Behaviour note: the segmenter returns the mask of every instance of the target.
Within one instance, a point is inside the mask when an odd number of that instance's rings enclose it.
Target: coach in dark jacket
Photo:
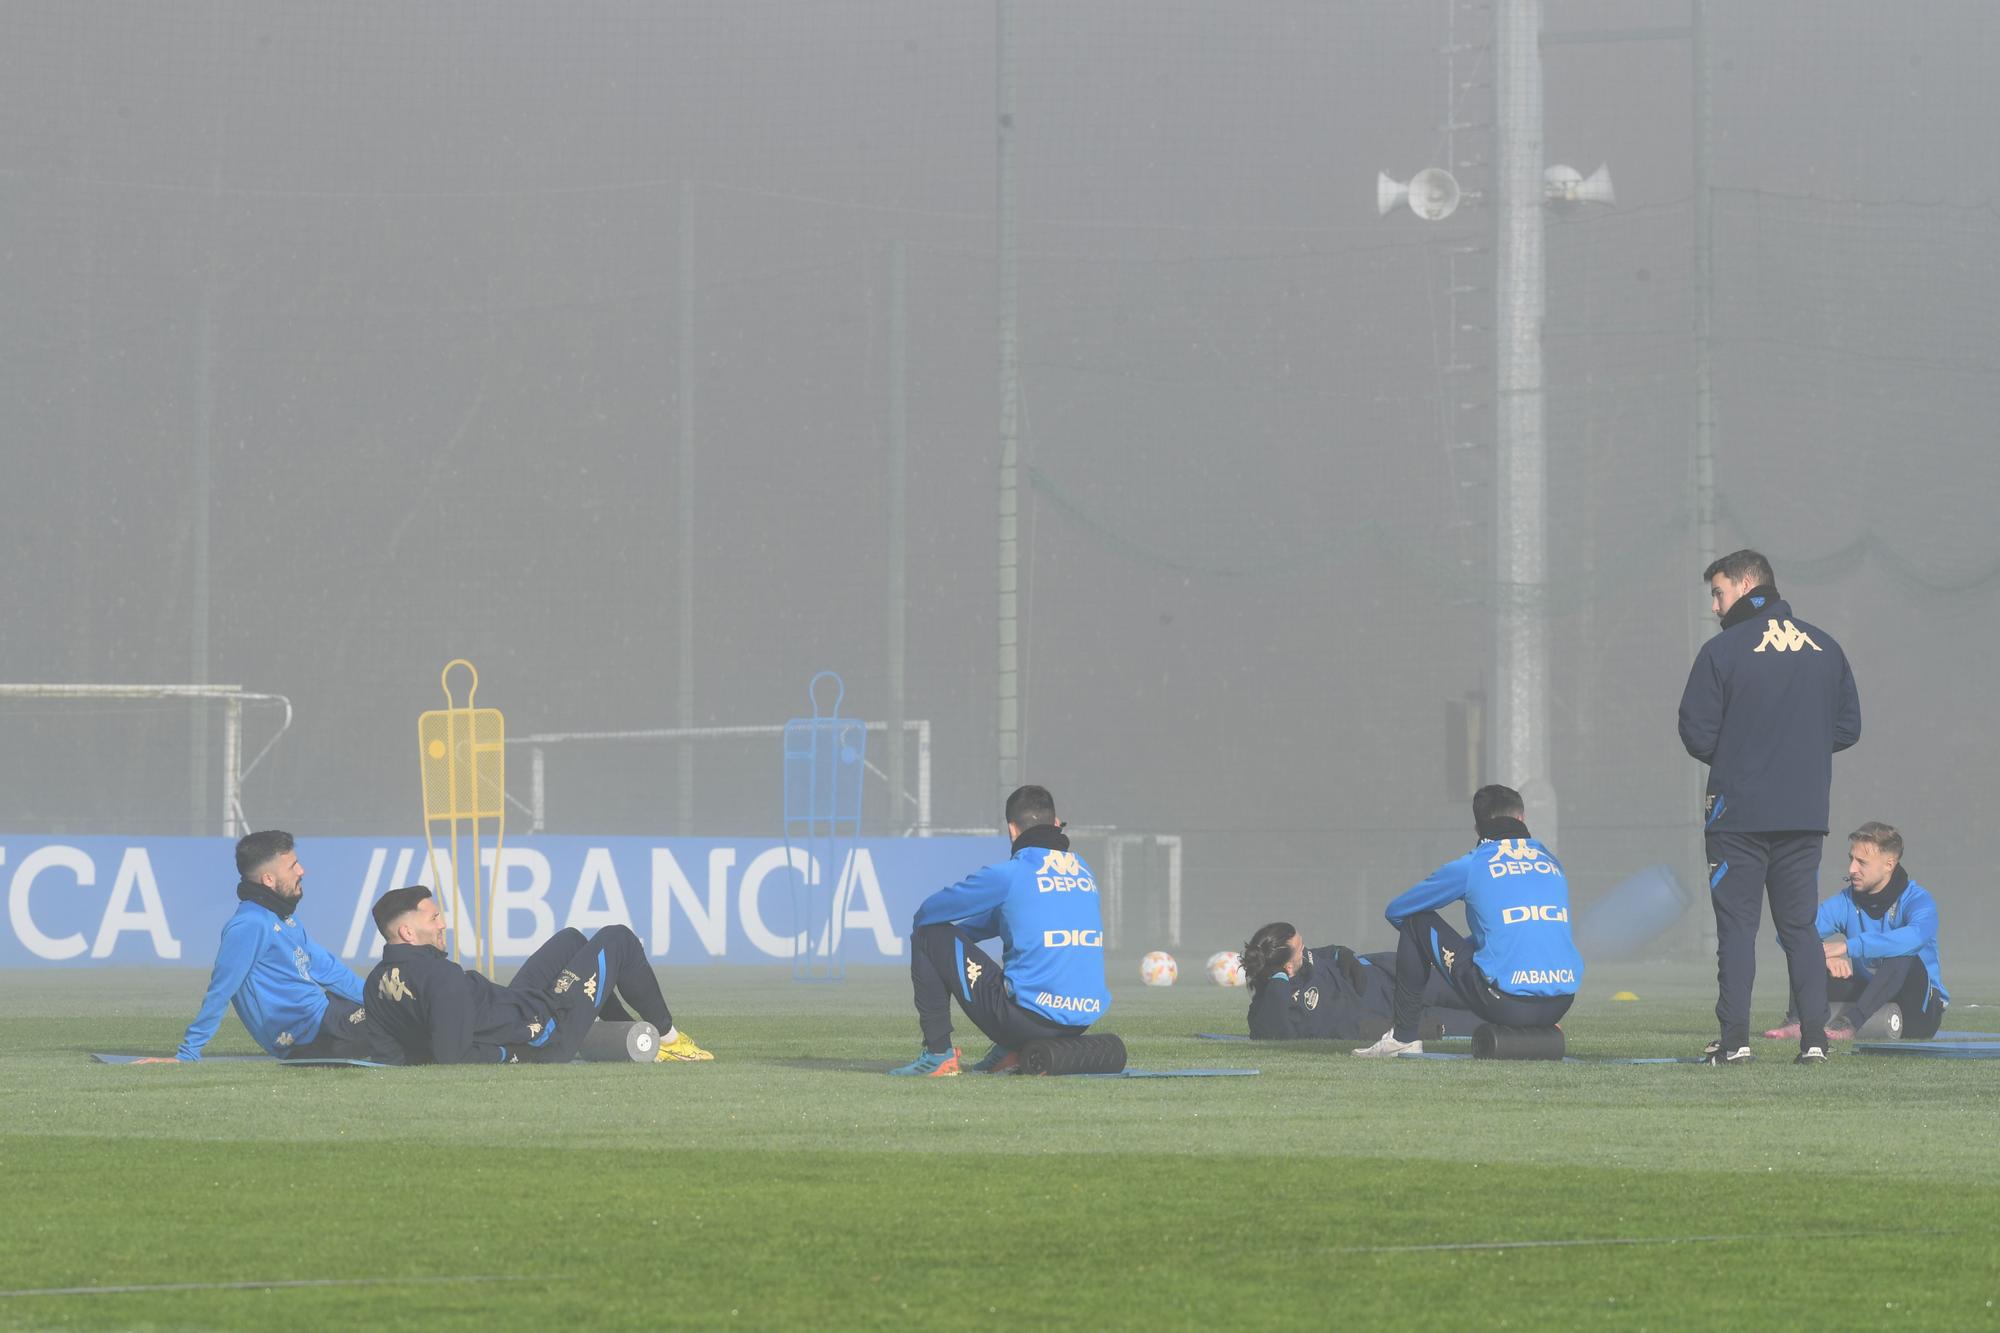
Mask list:
[[[1766,891],[1801,1010],[1800,1062],[1815,1063],[1825,1058],[1826,977],[1814,924],[1819,863],[1828,823],[1832,755],[1857,743],[1862,725],[1853,673],[1840,646],[1825,630],[1798,619],[1778,593],[1770,563],[1756,551],[1742,550],[1716,560],[1704,573],[1722,629],[1697,654],[1679,708],[1679,735],[1691,756],[1710,766],[1706,800],[1706,842],[1717,925],[1720,1038],[1703,1054],[1712,1064],[1746,1063],[1755,942]]]

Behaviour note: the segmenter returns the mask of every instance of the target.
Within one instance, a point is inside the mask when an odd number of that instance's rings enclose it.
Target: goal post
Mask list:
[[[776,751],[786,730],[781,723],[577,732],[549,732],[507,737],[506,745],[527,748],[529,756],[529,797],[525,808],[530,820],[530,834],[547,831],[547,761],[550,750],[572,745],[617,742],[641,742],[689,744],[767,739]],[[907,719],[901,724],[905,743],[915,742],[915,789],[888,794],[896,817],[891,821],[910,836],[927,837],[933,835],[931,722],[927,719]],[[871,761],[866,766],[869,774],[886,785],[891,776]],[[885,733],[890,724],[874,721],[863,724],[869,733]]]
[[[247,691],[240,685],[216,684],[12,683],[0,683],[0,700],[130,702],[163,701],[213,702],[222,705],[222,753],[220,765],[220,831],[226,836],[239,837],[248,831],[241,800],[242,782],[269,753],[290,726],[294,716],[291,700],[280,694]],[[282,707],[283,718],[276,731],[247,765],[243,762],[244,706],[253,703],[267,703]]]

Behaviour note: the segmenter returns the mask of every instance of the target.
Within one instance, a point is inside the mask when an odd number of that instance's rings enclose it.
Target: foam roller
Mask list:
[[[1124,1072],[1128,1055],[1122,1040],[1114,1034],[1103,1033],[1032,1041],[1020,1048],[1019,1056],[1023,1073],[1036,1075],[1109,1074]]]
[[[655,1025],[642,1021],[626,1022],[597,1021],[593,1025],[580,1044],[579,1058],[593,1062],[650,1062],[655,1059],[660,1035]]]
[[[1903,1015],[1899,1005],[1890,1002],[1876,1010],[1856,1032],[1858,1039],[1869,1040],[1901,1039],[1903,1032]]]
[[[1475,1059],[1536,1060],[1561,1060],[1565,1053],[1565,1036],[1559,1027],[1514,1027],[1488,1023],[1480,1026],[1472,1033],[1472,1052]]]

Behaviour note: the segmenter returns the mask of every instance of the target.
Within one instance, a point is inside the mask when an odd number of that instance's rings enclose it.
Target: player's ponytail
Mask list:
[[[1270,979],[1283,970],[1290,957],[1290,941],[1297,933],[1292,923],[1274,922],[1258,929],[1242,949],[1242,963],[1245,975],[1254,995],[1260,993]]]

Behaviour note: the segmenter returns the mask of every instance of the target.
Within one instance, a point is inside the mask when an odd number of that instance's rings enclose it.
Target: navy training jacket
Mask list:
[[[555,1031],[555,1006],[548,996],[495,984],[480,973],[463,969],[438,948],[397,943],[384,945],[382,959],[366,979],[366,1026],[374,1060],[395,1065],[519,1062],[524,1052],[547,1043]]]
[[[1249,1009],[1249,1033],[1253,1040],[1340,1039],[1375,1038],[1388,1028],[1393,1010],[1394,974],[1338,944],[1307,949],[1296,977],[1278,971],[1254,992]]]
[[[1833,754],[1856,744],[1861,734],[1860,706],[1853,674],[1842,648],[1826,631],[1794,617],[1788,603],[1767,587],[1759,587],[1733,605],[1722,630],[1703,645],[1693,664],[1679,709],[1679,734],[1690,756],[1710,766],[1705,817],[1708,832],[1827,832]]]

